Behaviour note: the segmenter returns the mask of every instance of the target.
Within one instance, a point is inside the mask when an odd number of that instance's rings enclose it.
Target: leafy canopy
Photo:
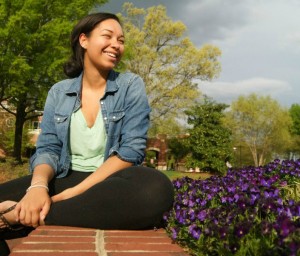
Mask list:
[[[152,108],[152,131],[159,133],[162,131],[172,133],[169,121],[167,130],[165,120],[170,120],[182,117],[185,109],[193,105],[195,99],[199,97],[200,93],[193,79],[209,80],[215,78],[220,73],[220,64],[218,60],[221,53],[218,48],[210,45],[205,45],[199,49],[195,47],[188,37],[185,36],[186,28],[182,22],[178,21],[174,22],[167,16],[165,7],[160,5],[145,9],[136,8],[131,2],[124,4],[124,14],[120,16],[123,21],[126,39],[126,53],[123,65],[129,70],[140,75],[145,82],[150,104]]]
[[[291,158],[299,158],[300,156],[300,105],[298,104],[292,104],[292,105],[289,110],[289,113],[291,117],[292,121],[291,129],[290,129],[292,137],[292,143],[289,149],[290,153],[291,154],[289,154]]]
[[[190,135],[187,139],[187,146],[191,153],[187,158],[187,163],[188,167],[198,167],[203,171],[207,171],[220,173],[224,173],[227,169],[226,162],[230,160],[232,156],[231,132],[223,126],[222,119],[224,116],[224,111],[228,106],[225,104],[217,103],[206,97],[204,97],[203,101],[185,112],[188,117],[188,124],[192,126],[189,130]]]
[[[289,110],[290,115],[292,119],[293,125],[292,123],[291,130],[292,134],[299,135],[300,135],[300,105],[298,104],[292,104],[292,105]]]
[[[272,153],[282,153],[289,143],[290,141],[290,136],[289,129],[291,125],[291,119],[287,110],[280,106],[278,102],[269,96],[259,96],[255,94],[251,94],[248,96],[240,96],[237,100],[232,102],[231,109],[226,115],[225,122],[228,128],[232,131],[235,141],[246,144],[249,148],[251,152],[255,166],[260,166],[266,163],[267,158],[273,158]]]
[[[30,108],[32,103],[36,109],[36,102],[40,102],[39,109],[43,104],[46,92],[53,83],[63,78],[62,68],[62,64],[69,55],[69,35],[75,23],[82,17],[87,14],[96,3],[102,3],[106,1],[84,0],[69,1],[65,0],[16,0],[12,1],[6,0],[0,0],[0,68],[1,98],[9,99],[11,104],[16,104],[20,99],[25,100],[34,99],[33,102],[27,102]]]
[[[12,114],[16,117],[15,144],[14,154],[16,158],[20,158],[20,150],[22,142],[22,134],[24,122],[36,116],[36,110],[42,110],[47,92],[53,84],[64,77],[62,70],[62,65],[70,55],[69,36],[75,23],[89,12],[97,4],[105,3],[105,0],[15,0],[0,0],[0,106],[4,109]],[[9,109],[4,103],[9,102]]]

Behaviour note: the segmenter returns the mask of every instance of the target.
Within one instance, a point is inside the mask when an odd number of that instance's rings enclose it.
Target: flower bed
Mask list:
[[[190,255],[273,255],[300,255],[300,160],[294,161],[282,161],[276,160],[263,167],[250,167],[239,169],[230,169],[225,176],[213,176],[205,180],[196,180],[186,177],[174,180],[175,200],[172,210],[165,215],[167,225],[166,230],[174,241],[189,249]]]

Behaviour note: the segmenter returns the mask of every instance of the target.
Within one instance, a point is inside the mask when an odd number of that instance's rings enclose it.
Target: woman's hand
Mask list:
[[[42,224],[44,224],[44,220],[49,211],[51,204],[51,200],[47,190],[44,188],[34,188],[27,192],[26,194],[17,205],[14,212],[16,219],[16,221],[24,225],[29,226],[36,227]]]
[[[77,187],[73,187],[69,188],[56,195],[52,196],[51,199],[53,203],[64,200],[71,198],[80,194],[80,192],[75,188]]]
[[[83,193],[87,190],[89,189],[96,184],[101,182],[114,173],[122,169],[132,166],[132,163],[127,162],[122,160],[116,156],[112,156],[106,160],[96,171],[92,173],[85,179],[81,182],[75,186],[67,189],[56,195],[52,196],[52,199],[51,197],[53,203],[71,198]]]

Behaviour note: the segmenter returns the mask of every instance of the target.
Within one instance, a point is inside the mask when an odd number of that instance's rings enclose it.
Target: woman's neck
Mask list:
[[[106,86],[106,82],[109,71],[105,71],[101,72],[94,70],[87,70],[85,69],[83,73],[83,84],[85,87],[89,87],[91,89],[98,89],[102,88]]]

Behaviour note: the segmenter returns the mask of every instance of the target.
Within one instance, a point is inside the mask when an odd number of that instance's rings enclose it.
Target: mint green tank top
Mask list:
[[[93,172],[103,163],[104,159],[105,148],[107,139],[105,128],[101,112],[100,109],[93,127],[89,128],[87,124],[81,109],[80,109],[72,114],[71,118],[69,134],[69,147],[71,160],[71,164],[70,168],[75,171],[88,172]]]

